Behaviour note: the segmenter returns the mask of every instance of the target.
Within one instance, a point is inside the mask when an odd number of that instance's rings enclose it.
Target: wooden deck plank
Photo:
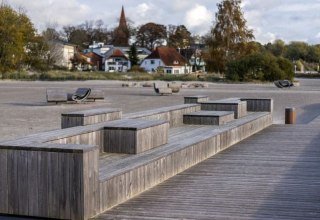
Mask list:
[[[95,219],[112,219],[116,218],[135,219],[320,219],[320,175],[319,171],[320,163],[320,126],[298,125],[294,126],[280,125],[274,125],[259,133],[170,179],[148,191],[100,215]]]

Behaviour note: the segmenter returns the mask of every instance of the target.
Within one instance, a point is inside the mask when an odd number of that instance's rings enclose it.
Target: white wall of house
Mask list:
[[[164,73],[171,74],[182,74],[191,73],[192,71],[192,67],[190,66],[175,66],[169,67],[171,66],[168,66],[164,67]]]
[[[116,57],[114,58],[110,58],[105,61],[105,72],[127,72],[130,68],[131,70],[131,63],[130,61],[125,59],[125,58],[120,57]]]
[[[145,61],[144,59],[140,65],[140,67],[144,69],[148,72],[154,72],[156,71],[158,67],[162,67],[165,66],[161,59],[145,59]]]

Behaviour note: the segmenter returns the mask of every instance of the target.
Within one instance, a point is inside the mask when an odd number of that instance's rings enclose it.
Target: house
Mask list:
[[[102,70],[103,66],[103,57],[95,53],[91,52],[87,53],[77,52],[72,60],[73,67],[76,69],[84,71],[88,71],[95,70],[93,71]]]
[[[206,68],[205,55],[205,51],[201,49],[195,48],[189,48],[187,49],[178,49],[178,51],[181,55],[187,59],[192,67],[192,72],[206,72]]]
[[[53,60],[55,66],[64,67],[68,69],[71,69],[72,67],[72,63],[71,61],[74,57],[75,51],[76,53],[76,46],[65,42],[59,41],[50,41],[49,44],[49,49],[50,55],[49,53],[49,58]]]
[[[104,57],[105,71],[108,72],[127,72],[130,68],[131,70],[131,63],[127,56],[119,49],[115,48],[111,48],[105,55]]]
[[[180,54],[179,54],[175,48],[162,47],[158,47],[148,56],[143,60],[140,66],[142,68],[149,72],[163,72],[169,74],[180,74],[191,73],[192,69],[192,68],[187,60]]]
[[[82,51],[86,54],[91,52],[95,53],[100,56],[103,57],[108,53],[108,51],[115,49],[119,49],[128,59],[129,57],[130,47],[119,47],[112,45],[105,45],[104,43],[98,42],[93,42],[93,44],[89,46],[89,48]],[[151,51],[146,48],[142,47],[137,47],[137,54],[139,61],[139,65],[141,62],[141,61],[149,55],[151,54]],[[104,65],[104,61],[102,67],[104,69],[105,69]]]

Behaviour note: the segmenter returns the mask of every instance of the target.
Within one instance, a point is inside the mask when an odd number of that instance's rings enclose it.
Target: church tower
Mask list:
[[[113,44],[116,46],[129,46],[129,41],[130,35],[129,30],[127,26],[126,18],[125,16],[124,7],[122,6],[121,14],[120,16],[119,25],[115,30],[115,32]]]

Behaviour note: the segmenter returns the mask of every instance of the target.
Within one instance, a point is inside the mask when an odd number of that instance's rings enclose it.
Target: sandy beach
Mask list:
[[[279,124],[284,123],[284,112],[286,107],[295,107],[298,113],[297,122],[304,124],[309,122],[320,115],[320,79],[299,79],[300,83],[300,87],[293,87],[289,89],[278,89],[272,83],[262,84],[238,84],[208,83],[208,88],[182,88],[179,93],[168,96],[160,96],[156,94],[151,87],[122,87],[123,82],[117,81],[82,81],[48,82],[38,81],[32,82],[10,81],[0,81],[0,119],[1,123],[0,130],[0,140],[4,140],[13,139],[17,137],[40,132],[45,131],[60,129],[60,119],[61,113],[97,108],[121,108],[125,113],[141,111],[159,107],[183,104],[184,96],[197,95],[207,95],[212,100],[233,97],[264,98],[274,98],[274,123]],[[59,88],[64,89],[69,92],[73,92],[80,87],[87,87],[101,89],[105,92],[105,100],[93,103],[79,104],[48,104],[46,101],[46,88]]]

